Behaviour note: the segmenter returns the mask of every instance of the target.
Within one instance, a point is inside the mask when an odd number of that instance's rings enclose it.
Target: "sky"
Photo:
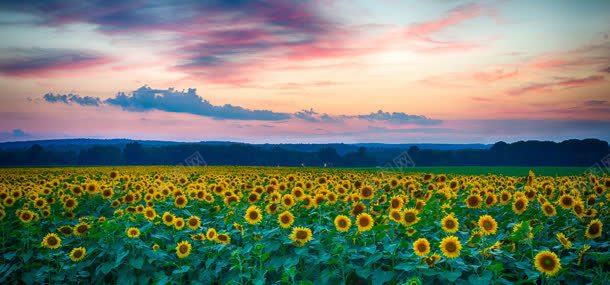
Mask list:
[[[0,1],[0,112],[0,141],[75,138],[118,138],[184,141],[234,141],[256,143],[324,143],[328,142],[437,143],[493,143],[497,141],[582,139],[591,137],[610,141],[610,1],[401,1],[327,0],[305,1],[276,0],[262,1],[40,1]]]

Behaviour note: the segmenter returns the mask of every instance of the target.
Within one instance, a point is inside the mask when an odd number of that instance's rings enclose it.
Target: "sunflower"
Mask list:
[[[41,198],[36,198],[34,202],[34,207],[38,208],[36,209],[41,209],[46,207],[47,205],[47,201]]]
[[[64,207],[66,210],[71,211],[75,209],[78,205],[78,204],[77,200],[71,197],[68,197],[63,201]]]
[[[118,171],[111,171],[109,175],[112,180],[113,180],[117,179],[119,175]]]
[[[416,277],[413,277],[409,279],[405,284],[406,285],[422,285],[422,283],[420,279]]]
[[[198,217],[193,215],[189,217],[186,223],[188,227],[192,230],[197,230],[201,225],[201,219]]]
[[[427,239],[423,238],[418,238],[413,244],[413,249],[416,255],[421,257],[425,257],[430,251],[430,245]]]
[[[372,187],[368,186],[363,186],[360,190],[359,196],[362,200],[366,199],[370,199],[374,197],[375,193],[374,189]]]
[[[242,225],[238,223],[234,222],[233,224],[234,228],[241,232],[242,237],[244,234],[244,229]]]
[[[22,210],[24,211],[20,211],[18,214],[19,219],[24,223],[28,223],[33,221],[34,219],[34,213],[28,210]]]
[[[51,249],[56,249],[60,247],[61,245],[61,239],[60,237],[53,233],[48,233],[43,239],[41,243],[42,246]]]
[[[404,203],[402,198],[398,196],[393,196],[390,201],[390,207],[393,209],[400,209],[403,207]]]
[[[409,208],[405,210],[403,214],[402,223],[406,226],[411,226],[415,224],[419,221],[419,218],[417,216],[418,212],[417,210],[412,208]]]
[[[198,241],[202,241],[206,239],[205,235],[201,233],[196,233],[198,234],[191,235],[191,239]]]
[[[128,237],[133,239],[134,238],[138,238],[140,236],[140,232],[138,228],[132,227],[128,229],[127,228],[126,233]]]
[[[548,276],[552,276],[556,274],[561,268],[560,260],[557,255],[553,252],[549,251],[542,251],[535,256],[534,261],[534,265],[536,269],[542,273],[546,274]]]
[[[356,216],[362,213],[366,210],[366,206],[362,203],[360,202],[353,204],[351,211],[351,215]]]
[[[472,194],[468,196],[465,201],[467,207],[470,208],[479,208],[481,207],[482,197],[477,194]]]
[[[488,215],[484,215],[479,217],[478,223],[480,230],[486,235],[490,235],[495,234],[497,230],[497,226],[498,226],[496,221],[492,216]]]
[[[441,221],[441,225],[443,230],[448,233],[454,233],[458,231],[459,227],[459,222],[452,213],[444,217]]]
[[[82,236],[86,235],[88,231],[91,226],[89,224],[85,223],[78,223],[74,228],[74,235],[81,236]]]
[[[462,246],[458,238],[454,236],[449,236],[442,239],[440,244],[440,248],[444,256],[448,258],[455,258],[459,256],[460,256],[460,251],[462,247]]]
[[[288,209],[289,209],[294,206],[295,202],[294,197],[290,194],[285,194],[281,199],[281,201],[282,205]]]
[[[359,232],[363,232],[371,230],[374,225],[374,220],[370,214],[366,213],[360,213],[356,218],[356,222],[358,229]]]
[[[185,226],[185,222],[184,219],[179,217],[180,218],[176,218],[174,222],[174,227],[176,230],[180,230]]]
[[[163,223],[167,226],[173,226],[173,225],[175,221],[175,216],[168,212],[165,212],[162,217],[162,219]]]
[[[176,245],[176,253],[178,257],[179,258],[183,258],[188,257],[190,253],[192,248],[191,244],[187,241],[182,241]]]
[[[262,214],[260,209],[256,206],[250,206],[246,211],[245,215],[244,216],[245,220],[250,224],[255,225],[261,222],[262,218]]]
[[[352,223],[350,218],[344,215],[338,215],[334,220],[335,228],[336,226],[337,231],[341,232],[345,232],[349,231],[350,228]]]
[[[230,236],[226,234],[222,233],[224,234],[218,234],[215,240],[217,242],[221,244],[230,244],[231,240]]]
[[[548,217],[550,217],[555,216],[557,212],[555,207],[550,203],[549,202],[545,202],[541,207],[544,215]]]
[[[389,218],[394,221],[398,223],[402,223],[402,217],[403,215],[401,211],[396,209],[391,209],[389,214]]]
[[[175,198],[174,203],[175,207],[180,208],[184,208],[188,204],[188,200],[184,195],[180,195],[176,197]]]
[[[437,253],[435,253],[429,256],[424,258],[424,262],[426,262],[429,267],[430,268],[434,268],[436,262],[440,260],[441,258],[439,254]]]
[[[282,228],[290,228],[291,226],[294,222],[294,217],[290,212],[286,211],[278,215],[278,222]]]
[[[319,193],[315,195],[313,199],[313,203],[316,208],[320,206],[326,200],[326,196],[324,194],[320,193]]]
[[[105,199],[112,199],[113,195],[114,197],[114,192],[111,188],[107,188],[107,189],[102,190],[102,197]]]
[[[507,190],[503,190],[500,194],[500,203],[503,204],[507,204],[511,198],[512,196],[511,192]]]
[[[586,230],[586,234],[585,234],[588,239],[594,239],[600,237],[601,238],[603,225],[599,219],[596,219],[591,221],[588,225]]]
[[[561,244],[562,244],[564,248],[569,249],[573,248],[572,247],[572,244],[570,240],[563,234],[565,233],[558,233],[556,236],[556,237]]]
[[[69,255],[70,259],[75,262],[77,262],[81,260],[85,257],[86,253],[86,249],[83,247],[76,247],[78,248],[73,248]]]
[[[301,246],[312,240],[312,232],[309,228],[303,227],[295,227],[289,237],[292,241],[293,240],[295,245],[300,247]]]
[[[585,214],[585,210],[583,202],[579,200],[576,200],[572,208],[572,212],[579,218],[582,218]]]
[[[211,228],[207,230],[206,235],[207,239],[210,240],[214,240],[216,238],[217,234],[216,230],[213,228]]]
[[[159,250],[160,246],[158,244],[154,244],[152,247],[152,250],[155,251]]]
[[[292,189],[291,194],[297,199],[301,199],[304,195],[303,189],[299,187],[296,187]]]
[[[260,197],[260,195],[256,192],[251,192],[248,196],[248,202],[253,204],[259,201]]]
[[[485,204],[487,208],[492,207],[497,201],[497,196],[495,194],[491,193],[492,194],[488,194],[485,199]]]
[[[157,217],[157,215],[155,209],[151,207],[146,207],[144,210],[144,214],[145,218],[152,221],[153,220]]]
[[[529,202],[528,202],[527,198],[523,197],[518,197],[520,198],[516,198],[514,202],[513,201],[512,209],[515,214],[520,215],[526,210]]]
[[[568,194],[564,194],[560,196],[558,200],[560,206],[564,209],[568,209],[572,208],[575,202],[574,198]]]
[[[73,232],[73,228],[71,226],[67,225],[66,225],[59,228],[58,231],[64,235],[71,235]]]

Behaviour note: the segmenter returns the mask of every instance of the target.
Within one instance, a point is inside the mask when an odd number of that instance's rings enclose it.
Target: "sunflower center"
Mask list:
[[[55,237],[49,237],[47,241],[48,244],[51,245],[55,245],[59,242],[58,241]]]
[[[254,211],[250,212],[249,215],[250,219],[255,220],[258,218],[258,213]]]
[[[427,246],[425,244],[421,243],[418,246],[418,250],[421,252],[425,252],[427,250]]]
[[[456,244],[452,242],[448,242],[450,243],[447,243],[445,247],[448,252],[455,252],[457,248]]]
[[[484,221],[483,225],[486,230],[491,230],[492,228],[492,223],[489,221]]]
[[[516,202],[515,207],[519,210],[520,210],[524,207],[524,203],[520,200]]]
[[[286,224],[290,222],[290,217],[287,215],[285,215],[281,217],[281,219],[282,223]]]
[[[297,231],[296,236],[296,238],[302,240],[302,239],[306,239],[307,237],[307,232],[305,231],[299,230],[301,231]]]
[[[188,246],[184,244],[182,245],[180,245],[179,249],[180,253],[184,254],[188,252]]]
[[[371,189],[367,188],[363,188],[362,193],[363,196],[367,197],[372,195],[372,193]]]
[[[544,268],[548,270],[552,270],[555,266],[554,265],[554,260],[552,258],[548,257],[547,257],[543,259],[542,263]]]
[[[74,257],[76,258],[80,258],[82,256],[82,252],[79,250],[78,250],[74,252]]]
[[[359,220],[359,224],[363,227],[367,227],[370,223],[370,222],[368,218],[363,218]]]
[[[455,224],[454,221],[450,220],[448,220],[445,222],[445,226],[450,229],[454,228]]]
[[[599,232],[599,228],[598,224],[594,224],[596,223],[592,224],[591,225],[589,228],[589,233],[592,235],[594,235],[598,233]]]
[[[406,213],[405,212],[404,220],[409,223],[414,222],[416,218],[415,214],[414,214],[410,212]]]
[[[339,227],[343,228],[347,226],[347,222],[343,219],[340,219],[338,222]]]

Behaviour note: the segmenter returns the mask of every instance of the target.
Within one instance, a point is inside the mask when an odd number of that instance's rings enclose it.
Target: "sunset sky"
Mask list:
[[[259,143],[329,142],[440,143],[487,143],[533,139],[558,141],[573,138],[595,138],[610,140],[610,1],[384,1],[325,0],[313,1],[233,1],[134,1],[0,1],[0,111],[0,141],[72,138],[119,138],[188,141],[226,140]]]

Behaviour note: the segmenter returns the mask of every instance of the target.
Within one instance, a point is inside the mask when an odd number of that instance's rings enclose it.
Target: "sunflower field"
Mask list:
[[[232,167],[100,167],[89,168],[0,169],[0,283],[73,283],[166,284],[170,283],[217,284],[470,284],[557,283],[602,284],[610,280],[610,244],[606,230],[609,222],[610,178],[585,174],[578,176],[525,176],[432,174],[350,169]]]

